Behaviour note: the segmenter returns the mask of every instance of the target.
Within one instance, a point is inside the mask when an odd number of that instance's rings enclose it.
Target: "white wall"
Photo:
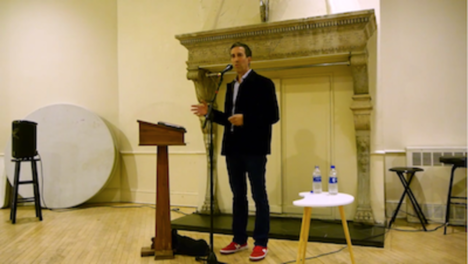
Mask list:
[[[0,81],[2,105],[6,112],[2,111],[2,121],[8,121],[15,118],[20,118],[42,106],[59,102],[65,102],[80,105],[96,112],[114,124],[117,120],[118,95],[117,90],[117,49],[116,5],[114,1],[10,1],[6,0],[0,2],[0,67],[2,77]],[[5,140],[10,133],[10,126],[2,124],[0,132],[1,139],[0,150],[5,146]]]
[[[405,148],[409,146],[438,147],[467,146],[467,95],[466,91],[467,57],[466,43],[467,39],[466,1],[460,0],[441,1],[435,0],[416,0],[410,1],[396,0],[382,0],[381,5],[380,47],[379,54],[379,77],[377,99],[377,112],[380,118],[379,126],[383,142],[376,150],[384,154],[385,188],[387,205],[396,204],[404,190],[394,172],[388,172],[389,167],[406,166]],[[444,171],[445,176],[431,177],[420,175],[422,178],[417,177],[414,184],[416,196],[425,197],[421,202],[435,203],[434,208],[440,207],[444,210],[448,186],[448,171]],[[443,188],[433,188],[441,177],[446,180],[442,182]],[[441,197],[436,202],[426,197]],[[417,188],[420,184],[417,180],[422,180],[423,188]]]
[[[380,54],[381,78],[380,89],[383,100],[380,106],[383,110],[385,149],[402,150],[408,146],[449,146],[460,145],[465,146],[467,138],[466,84],[466,1],[457,0],[443,1],[433,0],[393,1],[388,0],[381,3],[381,47]]]
[[[115,133],[118,126],[118,104],[119,100],[117,72],[117,3],[113,0],[91,1],[57,1],[53,0],[39,1],[27,1],[5,0],[0,2],[0,103],[2,107],[0,113],[0,153],[4,151],[7,142],[11,136],[11,121],[21,119],[38,109],[51,104],[64,103],[74,104],[85,108],[97,114],[106,121]],[[118,178],[120,174],[117,168],[113,177]]]

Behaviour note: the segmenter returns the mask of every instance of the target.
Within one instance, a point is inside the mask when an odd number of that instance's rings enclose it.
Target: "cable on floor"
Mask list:
[[[437,222],[430,220],[427,221],[436,224],[441,224],[433,229],[427,229],[426,231],[421,229],[415,230],[410,230],[394,228],[386,228],[386,229],[398,231],[405,232],[433,232],[445,226],[447,224],[445,223]],[[415,215],[402,210],[399,210],[402,212],[408,215],[412,216],[416,218],[417,216]],[[392,214],[393,216],[393,213]]]
[[[337,250],[325,253],[320,254],[315,256],[305,258],[305,260],[315,259],[321,257],[338,253],[345,249],[347,246],[347,245]],[[367,237],[362,240],[365,241],[369,239],[375,238],[380,236],[385,235],[390,231],[386,228],[386,232],[382,234],[379,234]],[[293,260],[281,263],[282,264],[293,263],[297,261],[296,259]]]

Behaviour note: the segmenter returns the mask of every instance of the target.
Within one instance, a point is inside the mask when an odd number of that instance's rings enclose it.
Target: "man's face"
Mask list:
[[[251,59],[251,57],[246,57],[245,51],[244,47],[235,47],[231,49],[231,62],[234,67],[235,71],[239,74],[243,74],[247,72],[249,70],[249,66]]]

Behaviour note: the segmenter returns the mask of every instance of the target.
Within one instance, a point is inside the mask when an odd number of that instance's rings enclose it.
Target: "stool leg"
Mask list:
[[[39,217],[39,220],[42,221],[41,203],[40,200],[39,184],[37,171],[36,160],[35,161],[34,158],[31,161],[32,172],[34,193],[35,202],[36,216],[37,217]]]
[[[412,179],[413,179],[414,175],[414,173],[413,173],[410,180],[409,179],[408,186],[410,199],[413,199],[414,203],[413,202],[413,206],[416,206],[418,208],[420,215],[421,216],[417,216],[421,219],[422,218],[427,225],[428,223],[428,221],[425,216],[422,209],[416,199],[413,193],[410,188],[410,184]]]
[[[403,201],[405,196],[406,196],[406,192],[404,192],[400,199],[400,200],[394,213],[391,220],[390,221],[388,228],[390,228],[393,222],[394,222],[397,215],[401,206],[402,202]]]
[[[419,205],[410,188],[410,184],[414,176],[414,173],[408,173],[409,177],[407,181],[402,172],[398,172],[398,175],[405,189],[404,193],[407,193],[411,203],[424,230],[424,231],[428,231],[427,230],[423,221],[424,220],[427,224],[427,220],[424,215],[420,206]]]
[[[17,206],[18,197],[19,181],[20,170],[21,166],[20,161],[15,161],[15,170],[14,181],[12,198],[11,207],[10,218],[13,224],[15,224],[16,220]]]
[[[450,181],[449,186],[447,202],[446,209],[445,222],[444,231],[444,235],[446,234],[446,230],[449,223],[450,212],[451,196],[453,180],[454,176],[454,172],[457,167],[456,165],[453,165],[451,171]]]
[[[413,193],[410,188],[410,185],[415,174],[416,173],[411,173],[410,175],[409,173],[409,178],[407,182],[403,183],[405,187],[405,191],[407,192],[411,203],[424,230],[424,231],[428,231],[427,230],[424,223],[424,221],[427,225],[428,222],[424,215],[424,214],[415,197]]]
[[[304,211],[303,216],[301,230],[300,234],[300,238],[297,257],[296,264],[305,263],[305,257],[308,240],[309,234],[310,220],[311,222],[310,216],[311,218],[311,208],[309,207],[304,207]]]
[[[427,230],[424,223],[428,223],[427,219],[426,219],[422,210],[413,194],[411,190],[408,190],[408,195],[415,211],[425,232]]]
[[[340,216],[341,214],[342,223],[346,239],[349,250],[351,261],[354,264],[355,264],[354,256],[353,253],[352,249],[352,245],[349,233],[348,226],[345,215],[343,206],[339,206]]]
[[[11,190],[10,197],[10,220],[13,220],[13,212],[14,204],[15,190],[15,185],[16,187],[15,181],[17,168],[16,167],[16,162],[15,164],[15,170],[12,183],[11,181],[10,183],[12,188]]]
[[[394,222],[397,215],[404,199],[406,195],[406,191],[404,191],[402,195],[395,211],[393,215],[391,220],[390,221],[388,228],[390,228],[393,223]],[[403,184],[404,179],[404,175],[399,173],[397,173],[398,176],[402,182]],[[404,183],[403,186],[405,186]]]

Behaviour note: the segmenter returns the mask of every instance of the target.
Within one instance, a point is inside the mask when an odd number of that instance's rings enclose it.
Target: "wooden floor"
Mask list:
[[[95,263],[157,263],[161,264],[178,263],[198,263],[194,257],[176,255],[175,259],[155,261],[153,257],[140,257],[141,247],[150,247],[150,239],[154,234],[155,210],[148,205],[126,204],[109,204],[105,205],[90,205],[78,209],[59,211],[42,210],[44,219],[40,221],[34,217],[34,209],[30,206],[19,206],[16,225],[9,221],[10,209],[0,209],[0,264],[16,263],[48,263],[86,264]],[[464,227],[448,227],[448,235],[443,235],[443,228],[433,232],[407,232],[391,230],[387,233],[384,248],[353,246],[356,263],[393,263],[433,263],[454,264],[467,263],[467,234]],[[259,263],[295,263],[298,241],[271,239],[269,245],[268,257]],[[219,249],[231,241],[231,236],[223,235],[214,235],[214,248],[219,262],[230,263],[249,263],[250,250],[227,256],[218,254]],[[307,260],[306,263],[350,263],[349,252],[346,248],[337,253]],[[342,249],[344,245],[317,243],[310,242],[307,249],[307,257],[313,257]],[[404,221],[397,221],[392,228],[414,231],[421,229],[419,225],[408,224]],[[205,233],[179,231],[179,234],[196,239],[205,239],[209,244],[209,234]],[[183,216],[180,212],[172,212],[172,219]],[[180,208],[184,212],[191,213],[193,208]],[[434,229],[439,224],[431,224],[428,229]],[[252,248],[253,241],[249,239],[249,247]]]

